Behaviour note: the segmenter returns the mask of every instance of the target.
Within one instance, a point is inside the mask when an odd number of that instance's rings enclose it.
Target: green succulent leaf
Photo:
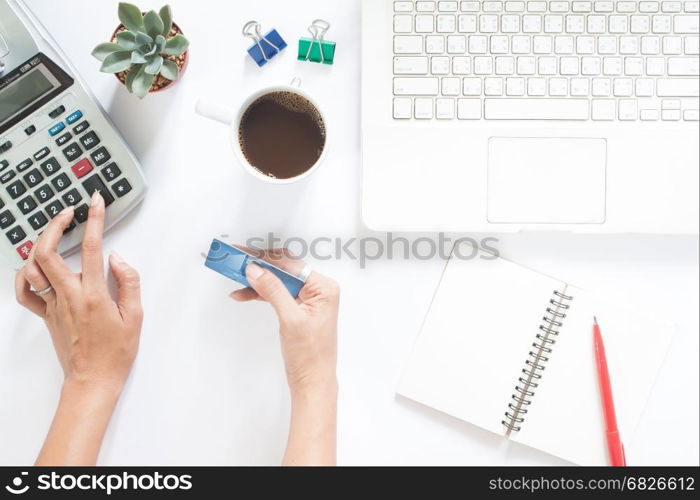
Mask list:
[[[160,73],[166,79],[174,81],[178,79],[179,75],[179,69],[176,63],[170,60],[165,59],[161,68]]]
[[[92,54],[94,57],[103,62],[107,56],[115,52],[124,51],[125,48],[115,43],[111,43],[102,43],[98,45],[93,49]]]
[[[151,38],[155,38],[157,36],[162,34],[164,28],[164,24],[159,15],[155,11],[151,10],[152,11],[147,12],[143,19],[146,31]]]
[[[118,73],[126,70],[130,68],[132,64],[131,57],[131,52],[127,51],[121,51],[117,52],[114,52],[106,56],[99,71],[110,73]]]
[[[134,67],[131,71],[128,72],[125,81],[125,85],[128,91],[131,93],[133,92],[133,87],[132,89],[133,82],[135,78],[138,73],[138,67]]]
[[[151,46],[154,42],[150,36],[143,32],[137,32],[136,35],[136,42],[138,46],[141,51],[145,52],[149,51]]]
[[[160,55],[155,55],[145,66],[145,72],[152,75],[157,75],[160,71],[162,67],[163,63],[163,59]]]
[[[138,46],[136,40],[136,34],[130,31],[123,31],[116,34],[117,42],[124,50],[135,50]]]
[[[168,40],[164,49],[162,53],[167,55],[178,56],[182,55],[187,49],[189,45],[188,40],[182,35],[178,34]]]
[[[157,47],[156,44],[153,44],[148,51],[144,55],[147,57],[155,55],[157,51]]]
[[[166,44],[166,40],[164,36],[160,35],[158,35],[155,39],[156,49],[157,47],[157,53],[161,53],[164,49]]]
[[[144,55],[137,51],[133,51],[130,55],[130,60],[132,64],[143,64],[147,62],[145,55]]]
[[[136,6],[132,4],[121,2],[118,7],[118,17],[122,24],[129,30],[134,32],[145,31],[143,19],[143,16],[140,9]]]
[[[155,76],[145,72],[145,66],[141,66],[138,70],[137,74],[134,77],[132,83],[132,92],[140,98],[145,97],[148,93],[150,88],[153,83]]]
[[[167,37],[169,33],[172,28],[172,11],[170,5],[166,5],[160,9],[159,14],[164,26],[162,33],[163,37]]]

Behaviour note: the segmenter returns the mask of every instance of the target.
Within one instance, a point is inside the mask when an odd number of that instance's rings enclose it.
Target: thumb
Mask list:
[[[142,316],[140,281],[140,277],[137,271],[129,265],[117,254],[113,252],[110,255],[109,260],[110,268],[116,279],[119,289],[119,293],[118,306],[124,319],[131,318],[136,319],[138,322]]]
[[[284,286],[280,279],[276,277],[273,273],[252,262],[246,267],[246,277],[252,288],[264,299],[272,305],[280,318],[285,317],[295,312],[297,308],[297,304],[292,296]]]

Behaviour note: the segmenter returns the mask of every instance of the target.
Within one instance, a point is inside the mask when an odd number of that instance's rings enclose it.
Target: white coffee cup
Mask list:
[[[274,184],[289,184],[297,182],[310,176],[318,169],[325,157],[328,147],[328,123],[322,111],[314,99],[299,89],[301,81],[296,77],[289,85],[273,86],[264,88],[251,95],[242,102],[236,112],[222,105],[217,101],[201,99],[197,102],[195,110],[200,115],[222,123],[230,128],[230,137],[233,150],[244,170],[259,179]],[[283,179],[268,176],[249,163],[242,150],[239,138],[239,127],[243,116],[251,104],[264,95],[279,91],[290,92],[296,94],[310,102],[319,113],[325,128],[325,144],[321,154],[313,166],[295,177]]]

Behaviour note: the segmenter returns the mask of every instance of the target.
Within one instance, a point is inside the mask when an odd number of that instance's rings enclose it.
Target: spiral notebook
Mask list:
[[[631,438],[670,343],[674,325],[626,309],[623,305],[604,302],[585,290],[487,254],[471,260],[459,259],[453,255],[446,267],[421,331],[401,379],[398,394],[508,438],[580,465],[607,465],[605,431],[595,364],[592,330],[593,317],[597,315],[605,342],[622,442]],[[627,455],[628,464],[634,465],[634,457]],[[470,256],[471,249],[459,253]]]

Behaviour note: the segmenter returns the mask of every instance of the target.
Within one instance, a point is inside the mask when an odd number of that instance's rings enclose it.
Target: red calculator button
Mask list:
[[[27,260],[34,244],[30,241],[28,241],[16,249],[18,250],[17,251],[20,256],[23,260]]]
[[[84,159],[72,166],[72,170],[74,174],[75,174],[77,178],[81,178],[86,175],[93,170],[93,166],[88,159]]]

